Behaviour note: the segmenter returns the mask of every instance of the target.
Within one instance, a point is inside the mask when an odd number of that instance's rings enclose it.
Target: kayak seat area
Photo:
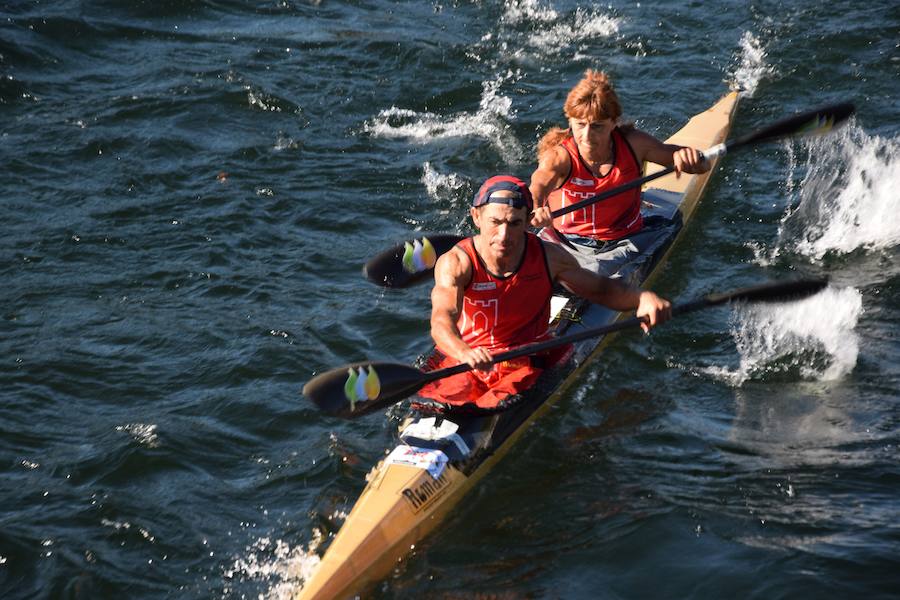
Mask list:
[[[492,430],[497,418],[497,414],[475,416],[466,418],[450,419],[443,415],[417,413],[412,414],[404,420],[400,428],[400,441],[411,446],[441,451],[446,454],[451,463],[457,463],[467,461],[479,451],[489,445]]]
[[[649,188],[642,191],[642,216],[646,219],[650,217],[664,218],[670,221],[675,220],[680,220],[678,208],[683,197],[681,193],[655,188]]]

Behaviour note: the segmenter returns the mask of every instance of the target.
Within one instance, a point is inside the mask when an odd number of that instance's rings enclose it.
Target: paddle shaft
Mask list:
[[[594,337],[632,328],[641,324],[649,322],[649,318],[645,317],[632,317],[607,325],[586,329],[582,331],[553,338],[545,341],[528,344],[492,356],[491,365],[521,357],[535,354],[548,350]],[[685,314],[740,298],[748,295],[747,289],[735,293],[715,295],[707,295],[689,302],[678,304],[672,306],[672,317]],[[429,382],[465,372],[472,369],[466,362],[455,366],[423,373],[421,383],[423,385]],[[765,299],[766,287],[762,286],[749,293],[750,297],[742,298],[750,300],[757,299]],[[752,297],[754,293],[760,297]]]
[[[665,169],[626,183],[606,192],[590,197],[565,207],[552,211],[550,217],[554,219],[619,194],[629,190],[643,185],[643,184],[674,172],[674,166],[670,166]]]
[[[576,333],[553,338],[545,341],[525,345],[492,356],[491,365],[521,357],[535,354],[564,345],[593,337],[631,328],[647,321],[646,317],[632,317],[609,325],[586,329]],[[455,366],[423,373],[421,384],[458,374],[473,369],[466,362]]]

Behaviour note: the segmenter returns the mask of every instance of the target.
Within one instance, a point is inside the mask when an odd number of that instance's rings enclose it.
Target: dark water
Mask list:
[[[900,195],[900,12],[893,2],[612,2],[260,2],[170,1],[12,2],[0,7],[0,232],[0,595],[4,598],[287,598],[361,491],[365,474],[391,443],[399,411],[346,423],[321,416],[298,392],[311,373],[363,358],[410,361],[427,348],[428,289],[382,292],[361,279],[358,267],[374,253],[418,231],[465,231],[468,198],[484,178],[499,171],[529,176],[536,139],[561,117],[561,100],[588,66],[612,74],[630,120],[662,138],[735,85],[745,89],[733,134],[750,132],[782,116],[830,102],[854,100],[859,111],[848,127],[825,139],[762,146],[726,157],[692,225],[653,287],[674,300],[798,274],[831,276],[830,290],[800,305],[738,312],[712,311],[673,321],[650,337],[624,334],[454,515],[373,598],[679,598],[890,597],[900,589],[900,398]]]

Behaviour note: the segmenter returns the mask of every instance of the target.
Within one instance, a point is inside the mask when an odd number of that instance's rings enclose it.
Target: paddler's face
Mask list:
[[[596,121],[584,118],[570,118],[569,123],[574,139],[582,154],[589,153],[595,150],[605,150],[609,146],[611,134],[615,126],[615,122],[611,119],[607,119]]]
[[[524,245],[525,239],[524,233],[529,222],[528,218],[529,212],[527,208],[517,209],[505,204],[492,203],[476,208],[470,208],[471,215],[484,244],[484,248],[492,253],[494,258],[501,259],[517,257]]]

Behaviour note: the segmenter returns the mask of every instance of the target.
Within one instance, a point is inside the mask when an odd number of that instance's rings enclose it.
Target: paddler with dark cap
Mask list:
[[[515,176],[501,175],[489,178],[476,193],[470,214],[479,233],[463,240],[439,258],[435,266],[435,283],[432,292],[431,333],[437,349],[426,368],[430,370],[461,363],[468,363],[474,370],[432,382],[421,389],[418,395],[433,400],[450,410],[465,406],[488,411],[502,409],[507,399],[531,386],[541,371],[566,357],[566,347],[546,354],[491,365],[491,354],[546,338],[550,316],[550,301],[554,285],[558,282],[574,294],[617,311],[636,311],[636,315],[648,317],[645,332],[671,317],[671,304],[652,292],[639,289],[580,267],[576,259],[556,244],[545,242],[527,231],[534,203],[528,186]]]

